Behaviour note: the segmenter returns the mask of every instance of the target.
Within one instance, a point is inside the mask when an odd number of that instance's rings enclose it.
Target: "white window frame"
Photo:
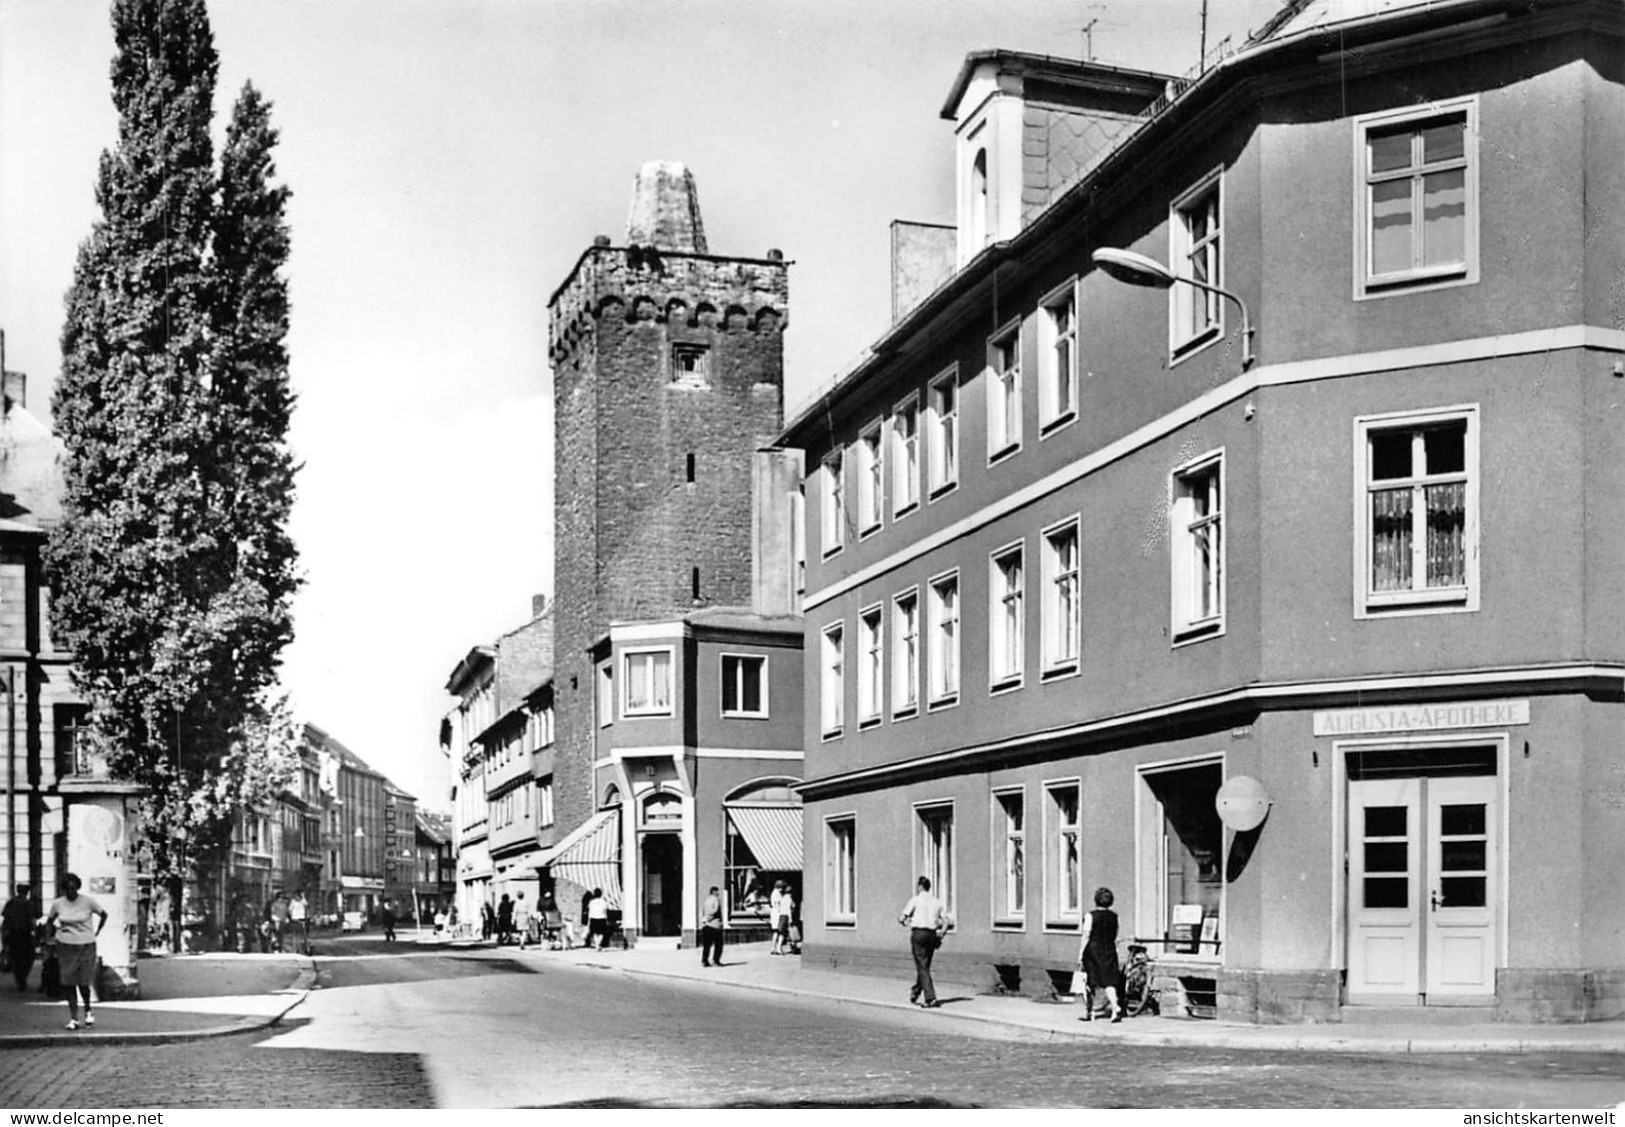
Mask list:
[[[984,369],[987,392],[986,403],[987,461],[990,466],[1015,455],[1022,448],[1022,356],[1021,321],[1017,317],[987,338],[987,361]],[[1007,356],[1009,365],[1002,365],[1002,359]]]
[[[883,522],[885,469],[883,449],[884,421],[878,418],[861,430],[856,448],[856,475],[858,530],[860,540],[872,535],[880,530]]]
[[[920,678],[922,664],[923,620],[919,586],[913,586],[894,595],[892,600],[891,661],[892,666],[891,715],[894,721],[918,715],[921,691]],[[902,608],[905,602],[912,604],[912,630],[907,630]],[[906,648],[912,644],[912,653]]]
[[[926,462],[928,500],[934,501],[956,489],[959,481],[963,399],[956,365],[950,367],[931,380],[928,385]],[[952,399],[952,410],[944,411],[941,402],[945,386]]]
[[[846,514],[845,503],[845,448],[837,447],[825,456],[821,463],[820,502],[821,524],[821,553],[824,559],[830,557],[843,549],[845,542]]]
[[[990,552],[988,576],[988,672],[990,693],[1000,693],[1020,688],[1024,680],[1026,579],[1024,542],[1019,540]],[[1014,588],[1010,587],[1007,563],[1014,561]]]
[[[895,522],[919,508],[921,489],[921,458],[922,422],[919,393],[912,393],[894,407],[891,423],[892,514]],[[906,429],[903,424],[906,419],[912,422]]]
[[[1358,301],[1477,283],[1480,275],[1479,234],[1480,224],[1478,95],[1472,95],[1356,116],[1353,120],[1353,299]],[[1435,166],[1432,172],[1459,165],[1464,171],[1464,200],[1463,263],[1418,268],[1379,276],[1372,275],[1372,226],[1371,187],[1374,179],[1398,179],[1400,174],[1374,177],[1369,170],[1370,135],[1410,124],[1420,129],[1427,121],[1465,115],[1463,158]],[[1413,204],[1419,207],[1414,181],[1422,175],[1420,167],[1413,164]]]
[[[613,722],[615,701],[614,684],[614,658],[607,658],[597,663],[595,675],[595,706],[597,713],[597,725],[601,728],[610,726]]]
[[[768,679],[769,660],[767,655],[726,651],[719,654],[719,707],[721,716],[725,718],[764,719],[769,718]],[[729,681],[729,660],[736,662],[735,668],[738,674],[735,685],[736,701],[742,704],[745,698],[744,689],[744,670],[747,663],[756,663],[759,691],[760,709],[749,710],[742,707],[733,709],[726,708],[726,694]]]
[[[1225,234],[1223,176],[1221,168],[1209,172],[1169,206],[1169,269],[1178,277],[1193,278],[1188,262],[1199,252],[1210,256],[1207,284],[1218,287],[1225,286],[1224,255]],[[1225,337],[1226,301],[1217,293],[1177,282],[1169,287],[1169,340],[1170,362],[1177,362],[1205,349]],[[1190,219],[1210,196],[1213,200],[1214,225],[1204,237],[1193,242]],[[1199,306],[1207,312],[1201,327],[1189,332],[1185,326]]]
[[[928,648],[927,675],[927,706],[929,711],[956,706],[963,692],[962,645],[962,591],[958,568],[929,579],[927,586],[927,626]],[[952,589],[952,615],[943,614],[944,601],[941,597],[942,590],[950,585]],[[944,643],[944,627],[951,624],[951,645]],[[947,671],[953,672],[952,687],[948,685]]]
[[[1076,514],[1040,530],[1042,592],[1040,614],[1041,636],[1041,676],[1044,680],[1079,674],[1082,663],[1082,561],[1081,514]],[[1061,614],[1058,581],[1061,577],[1055,543],[1057,536],[1070,530],[1075,554],[1072,572],[1072,605],[1069,625],[1073,644],[1070,658],[1059,652]]]
[[[1227,539],[1225,529],[1225,504],[1228,494],[1223,447],[1197,457],[1176,468],[1170,475],[1170,591],[1171,637],[1174,647],[1224,634],[1227,578]],[[1218,506],[1209,505],[1209,511],[1199,519],[1195,514],[1195,496],[1190,484],[1208,479],[1210,474],[1216,483]],[[1207,532],[1216,542],[1212,575],[1199,574],[1197,538]],[[1196,613],[1201,601],[1197,588],[1200,583],[1207,590],[1214,611],[1205,615]]]
[[[1078,321],[1079,289],[1075,277],[1045,297],[1040,304],[1039,333],[1039,425],[1040,441],[1075,421],[1079,415],[1080,370]],[[1064,331],[1058,327],[1058,309],[1070,310],[1069,322]]]
[[[856,899],[856,815],[851,811],[826,816],[824,842],[825,878],[824,916],[826,924],[838,926],[851,926],[857,922]]]
[[[842,737],[844,726],[845,659],[844,652],[844,619],[826,625],[821,634],[820,667],[820,730],[822,739],[827,740]]]
[[[553,775],[536,781],[537,824],[540,829],[553,825],[556,819],[553,782]]]
[[[884,604],[876,603],[861,609],[858,613],[858,632],[857,717],[859,730],[879,725],[883,717],[886,668],[884,617]]]
[[[1423,614],[1476,612],[1480,607],[1479,534],[1481,476],[1479,454],[1479,405],[1461,404],[1438,408],[1362,416],[1354,419],[1354,604],[1356,620]],[[1407,592],[1371,592],[1373,537],[1369,495],[1372,490],[1369,441],[1374,432],[1405,430],[1420,431],[1429,427],[1459,421],[1465,423],[1463,472],[1401,479],[1385,484],[1384,488],[1397,488],[1399,481],[1411,480],[1419,490],[1426,479],[1441,484],[1440,478],[1465,480],[1463,544],[1465,587],[1415,588]],[[1413,558],[1420,557],[1424,565],[1420,572],[1413,565],[1413,576],[1425,574],[1425,536],[1413,536]],[[1413,519],[1421,520],[1425,533],[1425,512],[1413,506]]]
[[[992,923],[999,930],[1016,930],[1025,928],[1026,910],[1026,877],[1030,859],[1027,828],[1029,822],[1024,786],[995,787],[991,792],[990,813],[990,841],[992,845],[992,879],[990,883]],[[1021,807],[1021,829],[1012,831],[1004,801],[1013,797],[1019,799]],[[1012,843],[1019,841],[1022,863],[1019,875],[1014,871]]]
[[[915,876],[927,876],[932,882],[932,894],[943,902],[948,921],[949,930],[953,930],[957,919],[957,879],[959,868],[957,861],[958,832],[955,800],[938,798],[913,803],[914,847],[912,853],[916,869]],[[943,853],[929,832],[928,820],[934,820],[946,814],[948,837],[945,859],[946,873],[944,876]]]
[[[657,717],[674,715],[675,709],[676,674],[675,647],[668,646],[641,646],[622,650],[620,654],[622,675],[621,698],[621,713],[623,717]],[[666,701],[665,705],[655,704],[634,705],[632,698],[632,667],[634,658],[657,658],[663,655],[666,660]],[[659,665],[658,661],[651,661],[651,675],[650,686],[652,699],[657,698],[658,694],[652,675]]]
[[[1079,928],[1085,911],[1083,837],[1083,797],[1081,777],[1045,780],[1042,785],[1044,841],[1044,923],[1047,930],[1075,930]],[[1069,904],[1063,873],[1068,826],[1076,844],[1078,867]],[[1075,801],[1075,823],[1062,822],[1056,794],[1071,791]]]

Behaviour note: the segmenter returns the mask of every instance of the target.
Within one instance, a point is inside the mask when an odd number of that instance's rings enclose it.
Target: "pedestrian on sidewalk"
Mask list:
[[[594,888],[587,903],[588,929],[588,947],[603,950],[607,945],[608,937],[608,905],[601,888]]]
[[[769,925],[772,938],[770,955],[780,955],[784,953],[784,945],[781,935],[781,925],[783,918],[783,904],[785,885],[783,880],[776,880],[771,890],[769,900]]]
[[[701,927],[702,966],[721,966],[724,936],[721,901],[718,887],[712,885],[702,906]]]
[[[1114,896],[1110,888],[1100,887],[1094,893],[1095,909],[1085,915],[1080,942],[1079,967],[1085,976],[1084,994],[1085,1014],[1078,1020],[1091,1021],[1094,1015],[1093,991],[1103,989],[1112,1021],[1119,1022],[1122,1018],[1118,987],[1122,976],[1117,954],[1118,918],[1112,907]]]
[[[503,892],[497,908],[497,942],[499,946],[507,944],[510,940],[513,927],[513,903],[508,894]]]
[[[517,934],[519,948],[524,951],[528,945],[531,916],[530,908],[524,897],[524,893],[519,891],[513,906],[512,916],[513,928]]]
[[[491,940],[494,929],[494,913],[490,901],[481,904],[481,939]]]
[[[85,1010],[84,1025],[94,1025],[91,994],[97,968],[97,940],[109,914],[93,897],[79,893],[83,883],[75,873],[65,874],[62,882],[63,894],[52,902],[47,918],[47,926],[54,928],[57,943],[61,985],[66,988],[70,1017],[66,1029],[79,1029],[79,1001],[82,995]]]
[[[775,941],[780,954],[787,955],[798,953],[798,948],[794,941],[792,929],[796,908],[794,895],[788,883],[785,883],[779,900],[779,918]]]
[[[916,969],[916,980],[910,992],[910,1002],[926,1008],[937,1008],[940,1004],[937,998],[931,973],[931,963],[949,924],[945,904],[931,893],[932,884],[929,878],[922,876],[917,881],[917,892],[905,905],[899,917],[899,924],[911,929],[911,951]]]
[[[32,887],[26,883],[16,886],[15,894],[6,904],[0,916],[0,936],[7,966],[14,979],[19,992],[25,991],[35,957],[35,928],[39,915],[39,910],[32,897]]]
[[[395,929],[396,917],[391,901],[385,901],[381,913],[381,920],[384,931],[384,941],[389,942],[394,942],[396,938]]]

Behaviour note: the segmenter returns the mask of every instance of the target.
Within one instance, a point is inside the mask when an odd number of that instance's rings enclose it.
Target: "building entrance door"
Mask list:
[[[683,894],[682,883],[682,847],[680,835],[673,833],[649,833],[642,837],[642,852],[643,934],[651,936],[681,936]]]
[[[1419,1005],[1486,1004],[1494,999],[1499,891],[1496,878],[1496,776],[1472,775],[1357,778],[1349,783],[1348,990],[1350,1004]]]

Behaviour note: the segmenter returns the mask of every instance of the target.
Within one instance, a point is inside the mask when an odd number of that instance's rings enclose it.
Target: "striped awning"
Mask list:
[[[798,806],[748,804],[725,804],[724,808],[732,825],[753,854],[760,869],[767,871],[800,871],[803,863],[802,836],[802,808]]]
[[[620,909],[622,905],[619,854],[619,808],[598,812],[551,848],[543,852],[537,863],[537,868],[548,867],[556,880],[566,880],[584,889],[601,888],[609,908]]]

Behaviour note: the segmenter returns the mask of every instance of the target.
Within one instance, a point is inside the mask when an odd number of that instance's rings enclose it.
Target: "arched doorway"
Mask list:
[[[683,882],[682,805],[681,796],[668,792],[657,792],[646,799],[642,805],[643,823],[641,847],[642,934],[654,937],[679,937],[682,933]]]

